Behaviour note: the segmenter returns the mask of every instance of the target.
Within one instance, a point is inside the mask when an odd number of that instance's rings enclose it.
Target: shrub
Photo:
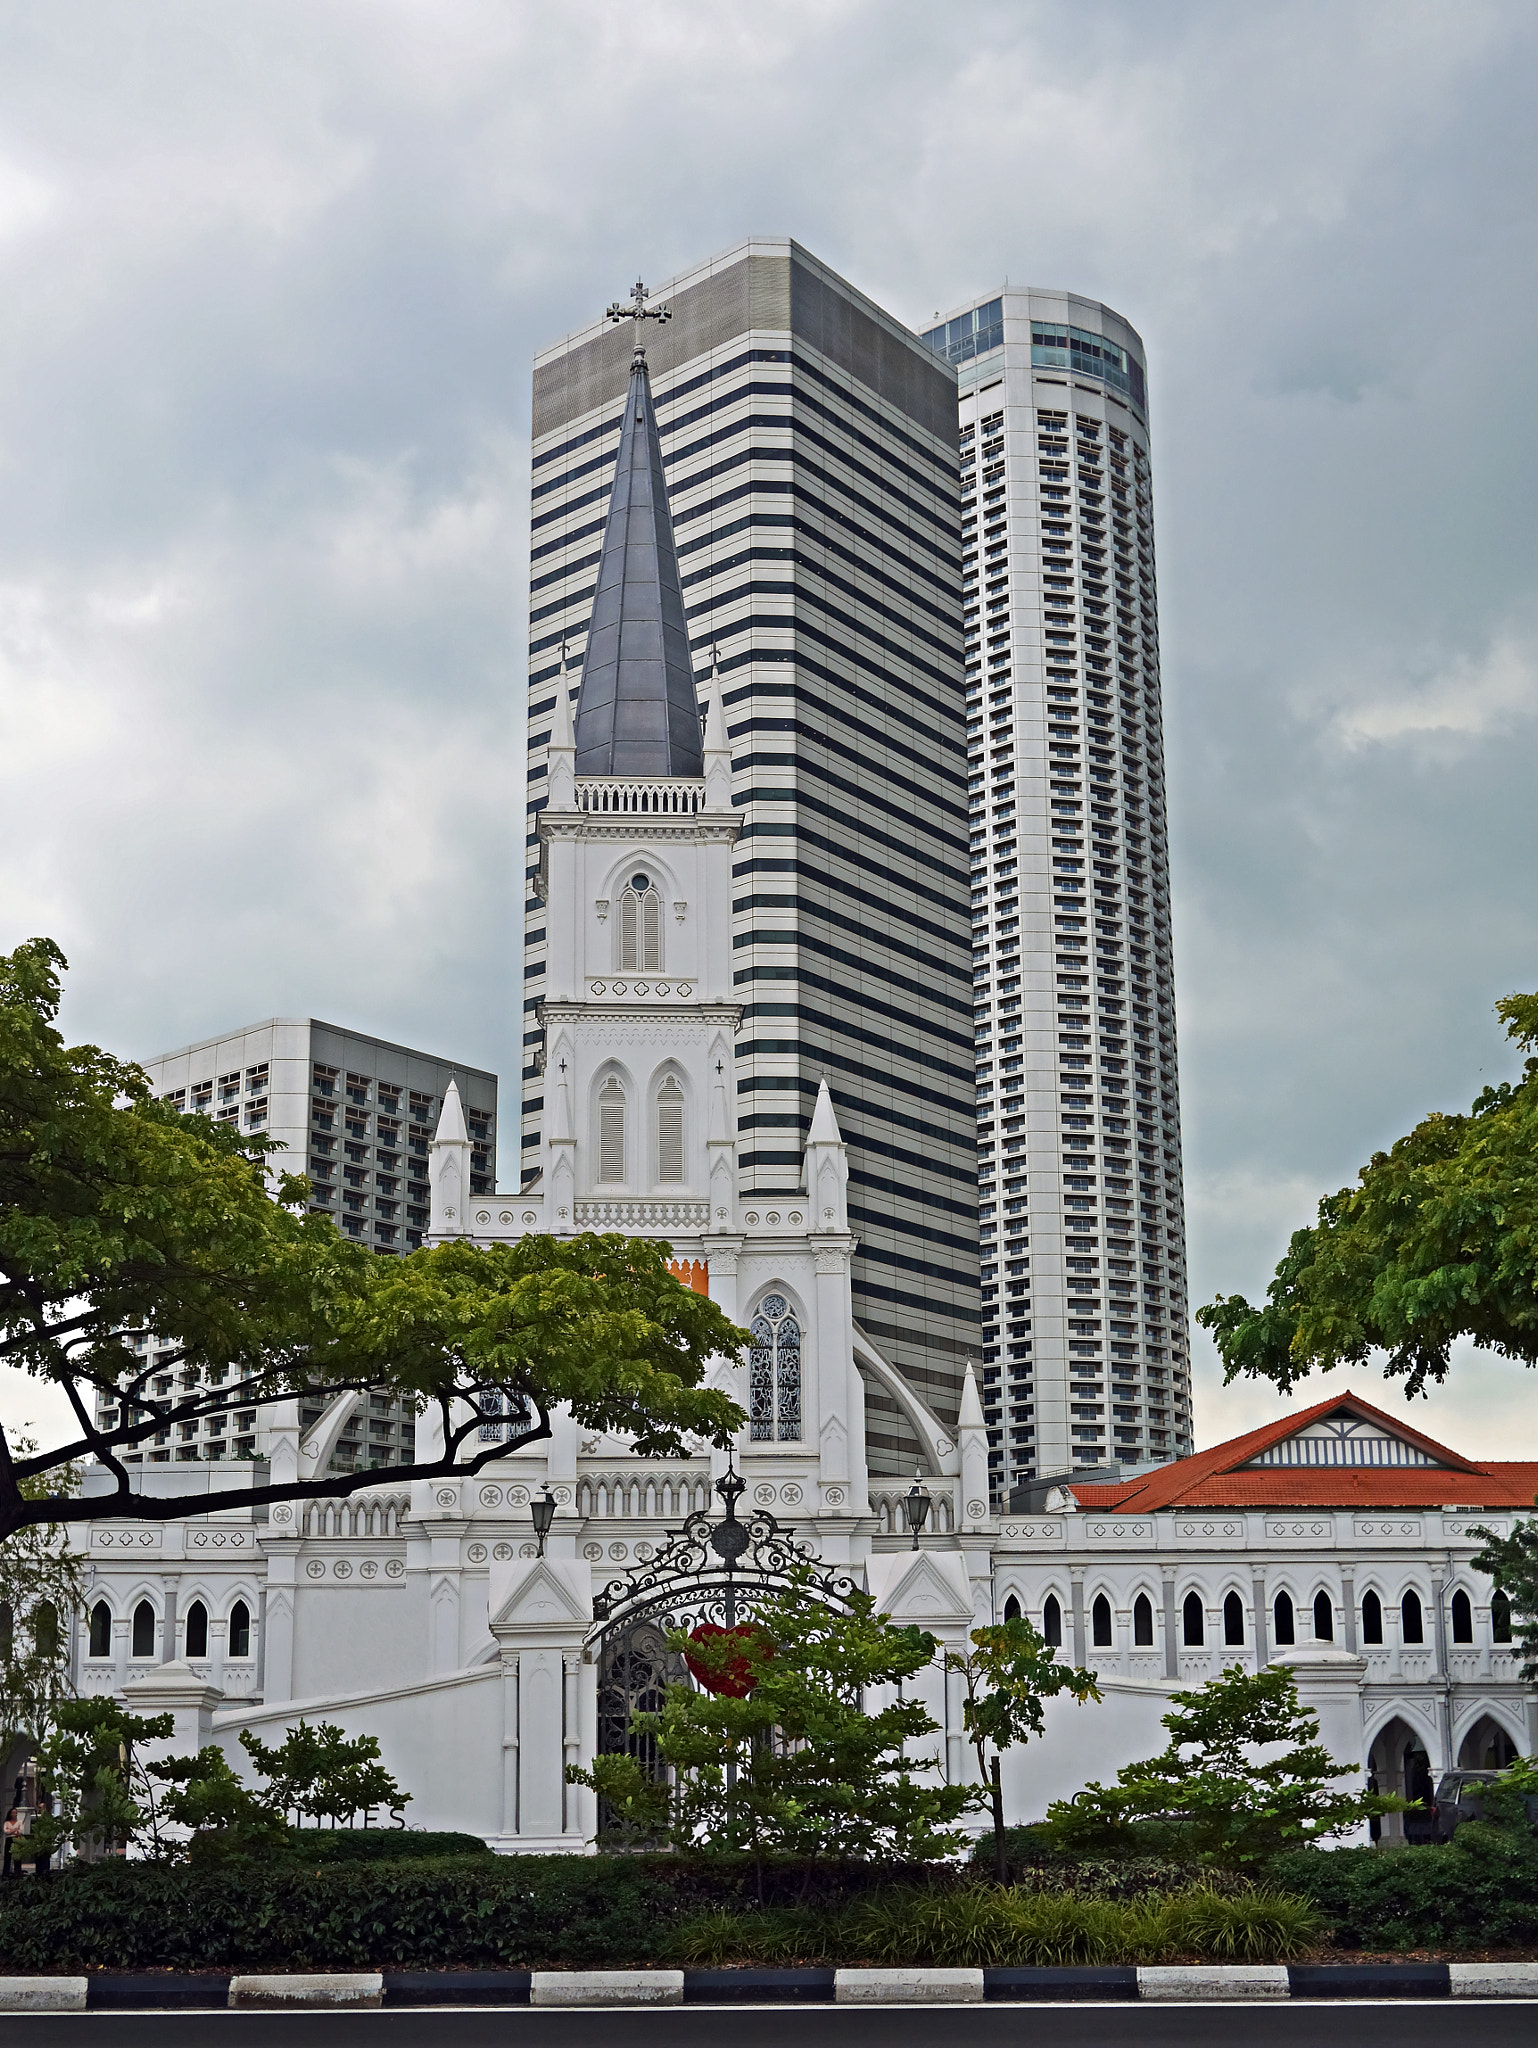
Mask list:
[[[293,1828],[287,1831],[292,1849],[307,1862],[324,1863],[357,1862],[391,1862],[463,1857],[494,1858],[495,1853],[480,1836],[447,1831],[431,1831],[406,1828]]]
[[[1328,1920],[1338,1946],[1384,1948],[1527,1946],[1538,1940],[1538,1845],[1525,1833],[1472,1821],[1459,1828],[1451,1844],[1386,1852],[1378,1849],[1293,1852],[1274,1859],[1267,1872],[1269,1880],[1312,1900]]]
[[[821,1915],[800,1907],[735,1915],[719,1909],[685,1921],[673,1936],[672,1953],[686,1965],[856,1963],[950,1967],[1020,1967],[1169,1961],[1187,1957],[1228,1961],[1282,1960],[1306,1952],[1321,1938],[1322,1918],[1311,1902],[1262,1888],[1226,1895],[1207,1886],[1125,1901],[1035,1893],[978,1885],[945,1892],[889,1893]]]

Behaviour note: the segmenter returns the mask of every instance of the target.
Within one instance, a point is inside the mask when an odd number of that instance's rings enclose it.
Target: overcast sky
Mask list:
[[[643,276],[658,279],[750,233],[789,234],[912,324],[1007,279],[1100,296],[1140,328],[1149,357],[1193,1299],[1262,1288],[1293,1227],[1415,1118],[1517,1070],[1491,1012],[1500,994],[1538,987],[1538,621],[1535,189],[1538,14],[1530,5],[1408,0],[1072,0],[1072,4],[808,0],[545,0],[4,1],[0,6],[0,947],[46,931],[71,957],[67,1031],[137,1057],[270,1014],[313,1014],[497,1069],[516,1100],[529,357]],[[1520,1367],[1481,1362],[1413,1419],[1471,1452],[1538,1457],[1538,1388]],[[1205,1444],[1277,1412],[1269,1388],[1226,1390],[1199,1335],[1196,1431]],[[1354,1384],[1400,1407],[1370,1371]]]

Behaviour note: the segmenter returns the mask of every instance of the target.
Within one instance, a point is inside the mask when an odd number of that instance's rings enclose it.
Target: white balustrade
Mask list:
[[[578,808],[587,813],[597,815],[693,816],[702,809],[704,802],[704,782],[679,778],[653,781],[583,778],[577,781]]]

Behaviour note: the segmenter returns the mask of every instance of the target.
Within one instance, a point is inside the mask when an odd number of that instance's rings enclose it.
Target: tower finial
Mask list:
[[[637,355],[645,355],[642,343],[643,324],[646,319],[655,319],[660,325],[671,318],[671,307],[664,303],[652,308],[645,303],[650,295],[642,280],[638,279],[632,289],[632,303],[628,305],[616,300],[607,310],[606,316],[613,324],[629,318],[634,322]]]

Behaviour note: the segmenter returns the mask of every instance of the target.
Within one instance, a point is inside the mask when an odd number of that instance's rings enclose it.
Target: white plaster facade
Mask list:
[[[859,1574],[885,1608],[953,1645],[1016,1603],[1072,1655],[1101,1672],[1103,1706],[1052,1705],[1045,1739],[1005,1758],[1007,1809],[1018,1819],[1161,1744],[1169,1693],[1232,1663],[1291,1662],[1333,1754],[1392,1783],[1410,1747],[1437,1772],[1494,1730],[1522,1750],[1538,1746],[1533,1703],[1492,1623],[1489,1583],[1471,1570],[1475,1520],[1502,1526],[1535,1488],[1528,1468],[1478,1468],[1351,1403],[1361,1506],[1304,1507],[1336,1440],[1313,1413],[1122,1487],[1060,1486],[1034,1514],[990,1512],[986,1425],[970,1373],[956,1432],[941,1426],[852,1322],[844,1147],[825,1091],[809,1131],[802,1188],[768,1207],[737,1192],[730,927],[731,785],[719,696],[712,695],[702,780],[650,784],[576,781],[568,725],[552,737],[551,801],[540,824],[552,940],[541,1186],[533,1195],[473,1195],[457,1096],[450,1090],[431,1159],[434,1238],[496,1239],[597,1228],[668,1238],[689,1279],[750,1327],[774,1296],[799,1325],[799,1399],[745,1427],[735,1451],[750,1503],[771,1510],[822,1560]],[[647,1462],[557,1413],[551,1438],[475,1475],[325,1502],[148,1526],[117,1518],[88,1529],[91,1610],[76,1645],[78,1683],[176,1713],[175,1749],[214,1739],[241,1765],[240,1730],[272,1735],[305,1714],[376,1734],[421,1826],[467,1829],[510,1851],[582,1850],[595,1829],[590,1795],[565,1784],[565,1765],[591,1757],[597,1738],[594,1592],[652,1557],[688,1512],[711,1506],[721,1452]],[[872,1379],[902,1401],[923,1447],[933,1513],[916,1551],[902,1522],[903,1482],[869,1483],[864,1452],[864,1386]],[[296,1403],[276,1416],[270,1436],[273,1479],[322,1470],[352,1396],[304,1431]],[[936,1765],[954,1780],[971,1775],[957,1684],[935,1668],[917,1683],[937,1723]],[[625,890],[663,902],[661,959],[625,964]],[[545,1557],[536,1556],[528,1502],[547,1481],[558,1503]],[[754,1414],[752,1372],[722,1360],[713,1377]],[[144,1474],[152,1487],[213,1486],[218,1469]],[[624,1129],[603,1131],[603,1089],[622,1089]],[[1225,1508],[1223,1487],[1269,1489],[1269,1504]],[[682,1137],[657,1122],[670,1083],[682,1100]],[[1276,1600],[1292,1599],[1296,1641],[1276,1645]],[[1420,1601],[1423,1641],[1402,1639],[1406,1592]],[[1199,1468],[1204,1505],[1180,1502],[1185,1467]],[[1139,1512],[1138,1487],[1163,1486],[1168,1505]],[[1425,1505],[1441,1488],[1488,1511]],[[250,1621],[239,1656],[229,1634],[238,1602]],[[1373,1595],[1385,1639],[1363,1622]]]

